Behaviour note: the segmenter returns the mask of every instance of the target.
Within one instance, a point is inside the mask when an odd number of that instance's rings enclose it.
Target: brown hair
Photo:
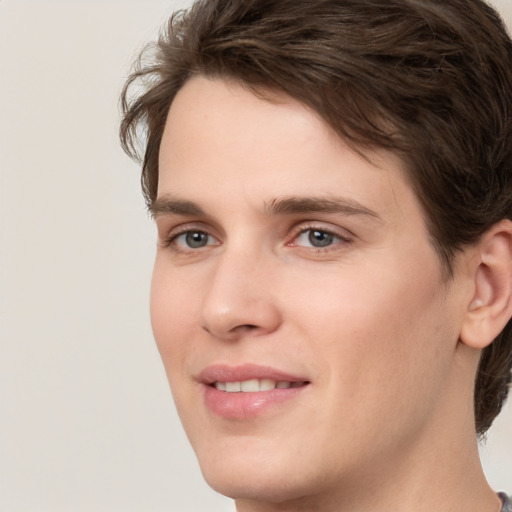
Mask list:
[[[429,234],[449,278],[454,254],[468,244],[475,243],[490,226],[504,218],[512,219],[512,43],[498,14],[482,0],[199,0],[189,10],[175,13],[154,45],[143,52],[122,93],[121,141],[125,150],[135,159],[139,153],[140,129],[145,129],[142,145],[142,189],[149,206],[156,197],[158,182],[158,155],[168,110],[178,90],[194,75],[235,79],[257,92],[269,88],[278,89],[314,109],[337,133],[356,148],[379,147],[397,152],[407,165],[410,181],[426,213]],[[475,385],[476,431],[484,434],[500,411],[507,395],[512,363],[512,322],[483,352]],[[142,86],[142,92],[132,97],[133,85]]]

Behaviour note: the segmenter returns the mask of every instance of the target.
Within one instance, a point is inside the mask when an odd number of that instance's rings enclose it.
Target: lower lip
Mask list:
[[[253,418],[263,413],[269,409],[275,406],[291,399],[303,392],[307,385],[296,387],[297,388],[276,389],[268,391],[252,392],[229,392],[221,391],[212,386],[205,386],[205,393],[204,397],[207,408],[213,413],[221,417],[228,419],[248,419]]]

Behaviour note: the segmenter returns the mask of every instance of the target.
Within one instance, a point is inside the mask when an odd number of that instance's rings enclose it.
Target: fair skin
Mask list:
[[[497,253],[509,257],[510,225],[502,224],[487,235],[481,244],[456,256],[454,277],[448,284],[426,231],[423,211],[405,178],[402,162],[394,155],[377,149],[362,158],[333,133],[320,118],[296,101],[276,92],[263,100],[236,83],[195,77],[181,89],[171,107],[161,146],[158,197],[153,209],[159,238],[152,288],[151,309],[153,329],[180,416],[207,482],[218,491],[235,499],[238,512],[304,511],[347,512],[455,511],[498,512],[499,501],[486,482],[479,463],[473,422],[472,385],[480,351],[499,330],[496,313],[493,324],[482,311],[500,298],[503,319],[510,311],[509,290],[495,290],[492,272]],[[231,393],[224,389],[257,379],[273,386],[285,382],[282,389]]]

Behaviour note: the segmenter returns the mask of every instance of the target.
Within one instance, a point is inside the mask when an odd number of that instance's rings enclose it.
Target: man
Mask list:
[[[496,12],[479,0],[206,0],[173,17],[160,39],[150,63],[135,70],[123,93],[122,142],[133,156],[139,127],[146,127],[142,182],[148,208],[156,220],[159,240],[152,287],[151,310],[154,332],[180,416],[208,484],[235,500],[238,512],[275,511],[512,511],[510,500],[488,488],[478,457],[477,436],[486,433],[508,394],[512,355],[512,44]],[[130,86],[142,79],[146,89],[131,98]]]

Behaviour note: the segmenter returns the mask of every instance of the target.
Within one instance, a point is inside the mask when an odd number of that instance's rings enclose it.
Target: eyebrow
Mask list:
[[[346,198],[330,196],[328,197],[304,197],[293,196],[289,197],[277,198],[269,202],[265,203],[264,213],[268,215],[289,215],[305,213],[340,213],[349,216],[360,215],[367,216],[382,221],[381,217],[374,211],[354,200]],[[192,201],[176,199],[164,196],[155,200],[148,209],[153,218],[156,218],[163,215],[204,216],[206,215],[205,211],[198,205]]]
[[[169,214],[188,216],[201,216],[205,215],[205,211],[195,203],[191,201],[176,199],[165,197],[155,199],[148,208],[149,212],[153,218],[163,215],[171,215]]]
[[[374,211],[368,208],[357,201],[348,198],[331,196],[318,198],[314,197],[293,197],[277,198],[266,204],[265,212],[272,215],[287,214],[297,214],[310,212],[319,213],[340,213],[348,216],[359,215],[368,216],[376,219],[382,221],[381,217]]]

